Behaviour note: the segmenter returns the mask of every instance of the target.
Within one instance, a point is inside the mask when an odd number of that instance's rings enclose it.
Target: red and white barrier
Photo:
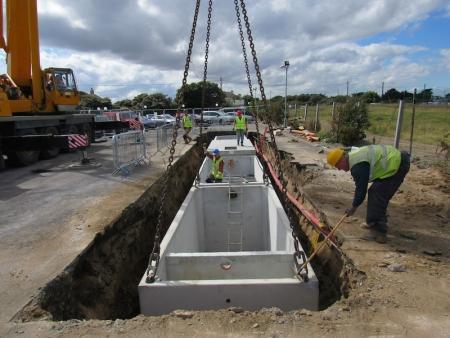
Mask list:
[[[141,128],[141,122],[137,120],[129,120],[128,123],[129,121],[130,128],[134,129],[135,130],[140,130]]]
[[[71,134],[73,135],[68,135],[68,143],[69,149],[75,149],[85,147],[87,147],[89,144],[87,135]]]

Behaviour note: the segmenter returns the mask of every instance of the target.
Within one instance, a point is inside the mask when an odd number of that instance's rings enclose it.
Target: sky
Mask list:
[[[246,0],[246,6],[266,96],[285,95],[286,70],[280,68],[287,59],[290,64],[287,74],[289,96],[307,93],[322,93],[328,95],[345,95],[348,87],[350,93],[372,90],[381,94],[383,81],[385,91],[391,88],[411,91],[415,89],[432,88],[435,94],[442,95],[450,92],[450,1],[444,0]],[[97,95],[110,98],[114,101],[133,97],[141,93],[161,92],[173,97],[181,85],[195,6],[195,0],[38,0],[41,59],[41,67],[69,67],[73,69],[80,90],[87,91],[92,87]],[[213,0],[211,32],[208,65],[208,80],[222,85],[222,89],[245,95],[249,93],[233,0]],[[208,1],[202,0],[189,73],[188,82],[200,81],[203,77]],[[252,83],[257,86],[250,50],[247,42],[247,52],[252,70]],[[5,65],[2,61],[0,71],[5,72]]]

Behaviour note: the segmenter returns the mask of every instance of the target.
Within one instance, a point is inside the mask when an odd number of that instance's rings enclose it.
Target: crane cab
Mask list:
[[[75,110],[78,104],[80,99],[76,84],[75,78],[72,70],[68,68],[48,68],[43,71],[43,75],[45,86],[47,111],[51,111],[53,106],[56,111],[62,112]]]

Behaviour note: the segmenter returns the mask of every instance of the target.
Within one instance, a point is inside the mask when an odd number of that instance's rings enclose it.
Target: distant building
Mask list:
[[[94,90],[93,88],[90,88],[90,95],[95,95]]]

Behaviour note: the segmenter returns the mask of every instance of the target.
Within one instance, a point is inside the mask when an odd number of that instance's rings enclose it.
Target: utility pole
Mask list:
[[[285,68],[285,102],[284,119],[284,128],[288,127],[287,126],[287,77],[289,65],[290,65],[288,60],[284,60],[284,65],[279,68]]]
[[[384,95],[384,81],[382,82],[381,93],[381,97],[385,96]]]
[[[346,86],[346,96],[349,96],[349,82],[347,79]]]

